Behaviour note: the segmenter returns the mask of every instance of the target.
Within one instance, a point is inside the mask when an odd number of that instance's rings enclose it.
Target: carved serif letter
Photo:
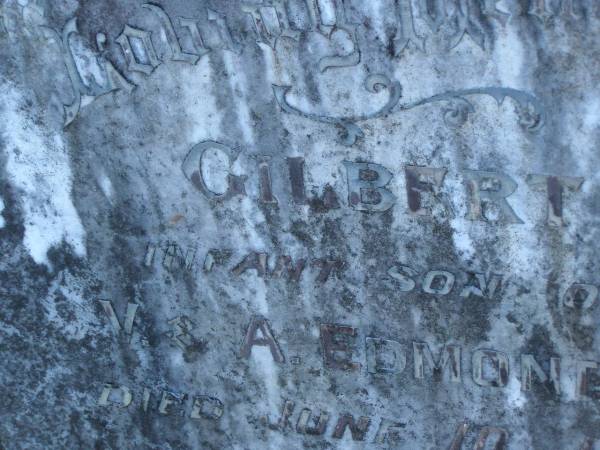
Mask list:
[[[576,366],[576,396],[590,396],[589,391],[591,390],[589,386],[589,370],[598,370],[598,363],[594,361],[577,361]]]
[[[252,347],[256,345],[268,347],[270,350],[273,358],[276,362],[281,363],[285,362],[285,358],[278,344],[273,335],[268,322],[266,318],[261,316],[254,316],[248,328],[240,354],[244,358],[248,359],[251,355]]]
[[[434,168],[414,166],[405,166],[406,187],[408,206],[411,213],[418,215],[431,215],[431,208],[423,207],[423,194],[426,193],[435,195],[437,189],[441,187],[447,171],[447,169]]]
[[[546,191],[547,199],[547,222],[549,226],[559,227],[565,224],[564,218],[563,199],[565,189],[572,191],[578,191],[583,183],[583,178],[575,177],[564,177],[540,175],[536,175],[532,174],[527,176],[527,181],[529,185],[536,189]]]
[[[469,278],[466,285],[463,288],[460,293],[460,297],[468,298],[472,295],[484,298],[492,299],[502,280],[502,275],[498,274],[492,274],[488,277],[482,273],[468,273]]]
[[[448,377],[451,382],[457,383],[461,382],[461,347],[454,345],[448,345],[444,346],[439,357],[435,361],[427,343],[413,342],[414,374],[416,379],[425,379],[425,361],[432,368],[434,379],[438,381],[442,380],[444,368],[449,367]]]
[[[401,347],[400,342],[385,339],[366,337],[366,350],[367,368],[370,373],[399,373],[403,372],[406,366],[406,356]]]
[[[208,418],[206,419],[217,420],[223,415],[224,407],[222,401],[217,398],[203,395],[194,398],[190,418],[195,419]]]
[[[598,297],[599,291],[597,287],[591,284],[573,283],[566,291],[563,297],[563,304],[569,308],[584,309],[589,309],[594,305]]]
[[[126,335],[130,336],[132,332],[133,323],[135,318],[136,313],[139,305],[134,303],[128,303],[125,318],[123,325],[122,326],[112,306],[111,302],[102,300],[99,300],[112,325],[117,332],[124,331]]]
[[[331,436],[336,439],[341,439],[343,436],[347,427],[350,429],[351,434],[353,441],[363,441],[370,424],[370,418],[362,416],[360,416],[357,422],[351,414],[343,414],[339,419]]]
[[[466,435],[469,428],[468,422],[465,419],[458,427],[454,437],[450,445],[448,450],[461,450],[463,441]]]
[[[269,163],[270,157],[266,156],[261,156],[259,164],[259,201],[264,204],[271,204],[275,205],[278,203],[276,198],[273,193],[272,184],[272,180],[270,168]]]
[[[275,267],[270,275],[274,278],[280,278],[287,274],[288,279],[296,282],[299,281],[306,264],[306,259],[302,258],[298,259],[295,264],[290,256],[286,255],[278,256]]]
[[[238,276],[247,271],[252,269],[256,271],[257,275],[260,277],[264,277],[266,273],[267,269],[267,261],[268,255],[265,253],[251,252],[245,256],[243,260],[231,270],[233,274],[238,275]]]
[[[493,350],[477,350],[473,353],[472,364],[473,379],[476,384],[487,387],[502,387],[506,386],[508,382],[509,368],[508,356],[504,353]],[[488,377],[485,361],[489,361],[489,370],[495,372],[494,376]]]
[[[293,428],[289,420],[292,414],[295,407],[295,402],[290,400],[285,400],[281,415],[276,424],[269,423],[269,427],[276,430],[283,431],[289,428]]]
[[[109,402],[116,403],[121,407],[126,408],[132,403],[133,397],[129,388],[122,386],[117,387],[111,384],[106,384],[98,400],[98,404],[101,406],[105,406],[109,405]]]
[[[196,20],[182,17],[179,17],[179,23],[182,28],[187,28],[191,36],[192,43],[195,51],[196,51],[195,55],[199,58],[211,52],[211,50],[206,47]]]
[[[493,222],[501,222],[522,224],[523,222],[515,213],[506,200],[517,188],[517,183],[505,174],[493,172],[466,170],[464,173],[466,177],[468,200],[468,213],[467,218],[471,220],[477,220]]]
[[[248,16],[252,22],[254,31],[256,34],[257,42],[267,44],[273,49],[275,49],[276,41],[283,31],[278,16],[277,11],[274,7],[268,6],[253,5],[247,4],[242,4],[242,9]]]
[[[550,376],[548,377],[532,355],[526,354],[521,355],[521,388],[523,391],[527,391],[531,390],[532,386],[533,372],[543,384],[551,380],[554,391],[556,394],[560,394],[560,358],[552,357],[550,360]]]
[[[392,207],[395,201],[395,196],[385,187],[394,175],[387,169],[379,164],[343,161],[347,171],[348,193],[348,201],[350,206],[359,211],[385,211]]]
[[[358,370],[361,367],[359,363],[351,361],[353,346],[349,341],[355,339],[357,334],[357,329],[349,326],[334,324],[321,324],[320,330],[323,355],[325,366],[350,371]],[[342,358],[337,354],[342,353]]]
[[[490,447],[486,447],[487,442],[490,436],[497,435],[497,439],[493,447],[491,447],[495,450],[505,450],[507,447],[508,436],[508,432],[502,428],[490,427],[484,427],[481,431],[475,445],[474,450],[483,450]]]
[[[304,408],[300,413],[296,427],[296,431],[301,434],[318,435],[322,435],[325,431],[329,420],[329,416],[327,412],[321,411],[318,417],[312,417],[312,412],[309,408]],[[311,423],[311,417],[313,425],[309,426],[310,421]]]
[[[425,39],[417,34],[415,30],[412,1],[410,0],[400,0],[397,2],[398,16],[398,23],[399,25],[396,37],[394,39],[394,52],[395,56],[399,56],[408,45],[411,41],[421,52],[425,52]]]
[[[209,187],[209,184],[203,175],[203,164],[208,157],[209,152],[215,156],[224,155],[230,167],[234,162],[237,156],[231,147],[212,141],[205,141],[194,146],[186,156],[182,165],[183,172],[188,180],[210,200],[225,200],[230,198],[235,195],[245,195],[245,188],[244,184],[246,176],[236,176],[229,173],[226,177],[225,182],[226,186],[222,192],[217,191],[215,186]]]
[[[400,435],[400,430],[407,426],[406,424],[382,418],[379,428],[372,443],[381,444],[396,444],[399,439]]]
[[[447,271],[431,270],[425,276],[422,288],[424,292],[431,294],[442,295],[447,295],[453,288],[455,280],[455,276],[451,273]]]

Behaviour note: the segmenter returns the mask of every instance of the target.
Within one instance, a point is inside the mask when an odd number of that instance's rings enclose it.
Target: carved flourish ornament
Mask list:
[[[402,88],[401,83],[381,74],[375,74],[367,77],[364,86],[367,91],[373,93],[378,93],[385,89],[389,92],[388,100],[385,105],[373,112],[350,116],[336,116],[303,111],[288,102],[287,95],[293,86],[286,86],[272,85],[276,101],[282,110],[287,113],[304,117],[317,122],[336,125],[341,131],[341,142],[345,145],[350,146],[356,143],[357,139],[364,136],[363,132],[358,123],[372,119],[386,116],[399,111],[407,111],[422,105],[441,102],[445,102],[447,106],[443,109],[445,123],[449,126],[458,127],[464,124],[468,120],[468,116],[475,111],[473,104],[469,101],[468,97],[480,95],[492,96],[500,106],[507,97],[515,100],[519,117],[519,123],[528,131],[535,132],[543,126],[545,113],[542,103],[533,95],[524,91],[503,87],[482,87],[445,92],[410,103],[399,103],[402,96]]]

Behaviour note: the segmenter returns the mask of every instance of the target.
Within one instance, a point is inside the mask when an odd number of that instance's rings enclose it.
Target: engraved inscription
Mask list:
[[[106,407],[112,406],[124,409],[132,410],[134,405],[146,414],[155,411],[159,416],[184,415],[191,419],[217,421],[224,415],[224,404],[219,398],[209,395],[190,395],[186,393],[182,393],[163,388],[153,393],[151,389],[144,387],[140,395],[128,387],[111,383],[105,383],[97,402],[99,406]]]
[[[411,292],[419,286],[423,292],[439,296],[448,295],[455,290],[459,290],[459,295],[464,298],[477,297],[491,299],[501,291],[503,275],[494,273],[487,275],[483,273],[471,272],[464,272],[455,274],[449,271],[441,270],[430,270],[420,277],[418,273],[414,268],[398,263],[392,266],[387,270],[387,274],[393,281],[393,285],[402,292]],[[460,284],[457,285],[457,279],[461,279]]]
[[[344,412],[338,415],[337,420],[332,421],[329,413],[321,409],[304,407],[298,411],[296,421],[294,417],[296,406],[296,402],[292,400],[285,400],[281,410],[281,414],[277,422],[273,423],[264,418],[263,423],[271,430],[278,431],[284,433],[294,430],[299,434],[315,437],[330,437],[337,440],[365,441],[373,421],[372,417]],[[382,418],[371,443],[380,444],[396,444],[401,431],[407,424],[398,421]],[[328,432],[329,424],[332,431]],[[297,424],[294,429],[293,423]]]
[[[286,254],[270,256],[268,253],[255,251],[234,258],[232,255],[233,251],[228,249],[211,249],[203,253],[199,252],[196,246],[185,246],[173,241],[167,241],[163,244],[148,243],[142,264],[148,268],[159,266],[174,274],[178,272],[195,272],[201,266],[203,272],[207,274],[217,270],[217,268],[226,266],[229,261],[234,260],[227,270],[235,277],[242,277],[246,274],[251,274],[269,280],[285,280],[298,283],[306,272],[310,272],[314,281],[320,284],[325,283],[329,280],[341,276],[345,265],[344,261],[335,259],[323,258],[310,258],[301,257],[295,258]],[[204,261],[200,266],[199,261]]]
[[[239,151],[213,141],[204,141],[194,146],[185,158],[182,167],[186,177],[208,200],[226,200],[236,195],[246,195],[245,182],[247,175],[233,175],[230,171]],[[464,181],[468,201],[465,219],[499,225],[524,224],[523,220],[516,213],[511,205],[510,198],[519,187],[518,183],[507,174],[495,171],[463,170],[461,173]],[[347,206],[360,212],[379,213],[387,211],[397,204],[399,200],[395,194],[396,185],[393,172],[384,166],[373,162],[341,161],[345,169],[347,192]],[[441,217],[452,218],[453,207],[445,193],[444,181],[448,169],[405,165],[404,170],[406,197],[406,208],[410,214],[420,217]],[[580,177],[564,177],[528,174],[524,183],[534,191],[545,185],[548,198],[547,226],[565,226],[564,199],[566,192],[573,194],[581,189],[584,180]],[[298,205],[310,204],[312,212],[325,213],[341,208],[339,196],[330,185],[324,186],[322,196],[307,197],[304,176],[304,158],[300,157],[286,158],[291,201]],[[264,205],[275,205],[285,200],[273,192],[270,158],[260,157],[257,169],[258,189],[257,201]],[[206,180],[205,172],[220,173],[222,178]],[[215,158],[220,161],[220,166],[213,160],[210,172],[203,167]]]
[[[214,50],[230,51],[240,55],[246,45],[262,45],[276,56],[280,51],[278,44],[283,38],[301,48],[317,36],[333,48],[337,42],[345,42],[345,49],[320,58],[317,65],[319,72],[357,67],[362,59],[361,47],[368,32],[380,18],[365,16],[355,24],[350,20],[344,0],[274,0],[266,4],[259,2],[242,2],[237,13],[246,16],[239,30],[233,30],[229,24],[238,19],[208,7],[197,17],[178,17],[173,21],[163,7],[153,3],[142,3],[141,7],[158,19],[157,29],[150,31],[137,29],[124,23],[123,31],[114,41],[121,46],[128,71],[149,75],[161,63],[149,37],[154,30],[167,43],[171,61],[195,64],[204,56]],[[386,11],[386,20],[393,19],[395,33],[389,43],[389,55],[396,60],[414,48],[425,56],[432,52],[425,48],[433,44],[439,51],[452,51],[465,37],[485,51],[492,50],[496,27],[505,27],[509,19],[522,13],[545,26],[551,26],[559,21],[578,21],[588,16],[581,0],[530,0],[529,2],[499,6],[500,0],[482,0],[478,2],[449,2],[438,0],[396,0]],[[500,102],[509,95],[518,103],[520,122],[532,131],[542,125],[544,113],[540,103],[533,95],[507,87],[491,87],[444,92],[396,109],[405,111],[424,104],[444,101],[450,106],[443,112],[448,125],[462,125],[474,108],[465,97],[476,95],[490,95]],[[399,88],[390,97],[391,103],[376,114],[366,114],[355,117],[334,117],[302,113],[298,114],[325,123],[332,123],[344,130],[343,142],[351,146],[363,133],[355,122],[385,115],[399,102]],[[24,21],[12,7],[6,6],[0,9],[0,33],[3,28],[11,39],[20,26],[26,34],[32,34],[30,28],[36,21]],[[125,89],[130,92],[133,87],[115,68],[112,62],[103,56],[102,61],[109,81],[103,86],[107,91]],[[275,96],[283,111],[295,113],[301,112],[287,104],[285,96],[288,86],[275,86]],[[65,108],[65,126],[72,122],[79,112],[80,98]],[[193,46],[193,52],[184,51],[175,26],[187,30]],[[99,33],[95,36],[99,51],[103,53],[108,43],[105,33]],[[41,16],[44,12],[38,5],[30,4],[23,8]],[[417,33],[416,21],[424,23]],[[376,83],[379,87],[391,84],[388,79],[388,83]],[[82,86],[74,81],[75,90]],[[508,5],[512,10],[504,10]]]

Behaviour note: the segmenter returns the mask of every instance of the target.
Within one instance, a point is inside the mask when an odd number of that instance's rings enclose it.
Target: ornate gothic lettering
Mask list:
[[[61,46],[61,51],[68,75],[71,82],[73,97],[72,103],[64,105],[64,126],[69,125],[76,117],[81,109],[83,96],[91,97],[95,98],[114,91],[122,89],[129,93],[134,89],[134,85],[125,79],[117,70],[112,63],[105,58],[94,55],[95,60],[102,72],[102,80],[97,80],[95,75],[86,78],[85,83],[79,69],[71,46],[71,40],[72,36],[79,34],[76,17],[68,21],[61,33],[47,27],[43,28],[56,36]],[[104,45],[106,41],[106,37],[103,33],[99,33],[96,37],[96,43],[101,56],[104,52]]]
[[[172,60],[186,62],[192,64],[196,64],[200,57],[199,55],[194,55],[183,52],[176,33],[170,18],[169,17],[162,8],[154,4],[146,3],[141,6],[155,13],[160,21],[164,35],[170,48]]]
[[[416,48],[422,52],[425,52],[425,39],[422,37],[417,35],[414,24],[412,0],[397,0],[398,22],[398,29],[396,37],[394,39],[394,52],[397,57],[412,43]]]
[[[151,32],[134,28],[126,25],[122,33],[117,37],[116,42],[119,43],[122,49],[128,66],[128,70],[133,71],[137,71],[149,75],[160,63],[151,40]]]

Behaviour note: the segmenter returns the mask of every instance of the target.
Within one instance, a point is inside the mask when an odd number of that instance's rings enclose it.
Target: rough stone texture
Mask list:
[[[149,6],[134,0],[2,0],[0,14],[1,259],[0,264],[0,447],[8,449],[204,449],[396,448],[413,449],[592,449],[600,435],[598,327],[600,160],[600,5],[594,0],[430,0],[264,1],[254,23],[251,3],[171,0]],[[423,378],[418,371],[419,343],[427,343],[436,361],[444,347],[459,351],[460,367],[433,369],[425,356]],[[299,420],[305,408],[329,415],[324,433],[307,433]],[[305,260],[304,269],[290,276],[276,264],[285,255]],[[505,201],[485,201],[486,189],[511,189],[511,179],[517,188]],[[127,25],[140,31],[132,38],[133,64],[126,58],[122,33]],[[542,368],[527,383],[523,355],[532,355]],[[549,375],[560,359],[559,390],[538,375]],[[481,379],[476,359],[480,349],[502,352],[485,354]],[[483,289],[475,274],[489,282],[502,278],[496,289]],[[290,164],[299,170],[299,157],[304,158],[302,176],[290,177]],[[354,416],[355,430],[343,429],[345,413]],[[481,199],[468,180],[480,175]],[[392,178],[383,189],[372,189],[387,176]],[[338,345],[352,347],[349,352],[327,350]],[[426,174],[410,165],[440,169]],[[202,36],[193,38],[195,20]],[[126,323],[128,304],[134,323]]]

